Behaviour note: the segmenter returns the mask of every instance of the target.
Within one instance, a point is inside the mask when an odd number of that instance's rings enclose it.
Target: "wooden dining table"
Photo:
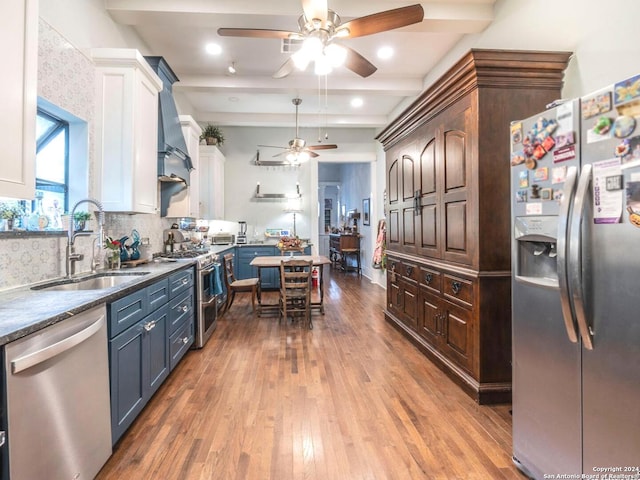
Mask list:
[[[323,280],[324,266],[331,264],[330,258],[322,255],[298,255],[292,256],[288,255],[286,256],[258,256],[252,259],[250,265],[258,268],[258,278],[262,278],[260,274],[263,268],[279,268],[282,261],[286,261],[294,258],[297,260],[303,260],[307,261],[311,260],[314,267],[319,267],[319,302],[312,302],[311,305],[312,310],[319,310],[324,316],[324,306],[323,302],[324,296]],[[265,312],[270,312],[277,311],[280,305],[276,304],[267,304],[262,301],[261,295],[258,296],[258,314],[260,315]]]

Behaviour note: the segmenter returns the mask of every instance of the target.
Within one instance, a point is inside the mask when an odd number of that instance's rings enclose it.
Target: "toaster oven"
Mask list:
[[[220,232],[220,233],[213,234],[209,237],[211,237],[211,241],[213,245],[229,245],[235,243],[235,238],[233,234]]]

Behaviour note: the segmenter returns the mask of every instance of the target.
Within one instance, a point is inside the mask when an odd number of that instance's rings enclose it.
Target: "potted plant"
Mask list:
[[[24,210],[18,204],[8,203],[0,203],[0,218],[7,221],[7,230],[13,230],[15,219],[24,215]]]
[[[86,225],[86,221],[91,219],[91,213],[84,211],[79,211],[74,213],[74,227],[76,231],[80,231],[84,230]]]
[[[207,124],[203,130],[200,139],[205,140],[207,145],[216,145],[221,146],[224,142],[224,137],[219,127],[215,126],[211,124]]]

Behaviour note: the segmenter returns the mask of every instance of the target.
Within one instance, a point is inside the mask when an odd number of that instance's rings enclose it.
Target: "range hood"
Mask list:
[[[170,196],[189,185],[190,172],[193,168],[192,162],[187,149],[172,91],[172,84],[179,80],[162,56],[146,56],[145,59],[162,80],[163,88],[159,95],[158,144],[158,171],[159,179],[162,183],[161,187],[162,197]],[[165,184],[165,183],[174,183],[173,187]],[[164,197],[161,203],[166,203]]]

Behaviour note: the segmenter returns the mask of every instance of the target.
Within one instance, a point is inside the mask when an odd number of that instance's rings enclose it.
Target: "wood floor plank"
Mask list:
[[[279,323],[277,317],[252,315],[249,297],[239,295],[230,311],[218,321],[218,327],[203,350],[190,350],[114,449],[114,454],[98,475],[97,480],[155,478],[189,480],[236,479],[303,479],[307,480],[412,479],[445,480],[525,479],[511,463],[511,419],[508,405],[478,406],[384,319],[385,291],[362,277],[331,271],[325,278],[325,316],[314,313],[314,330],[308,330],[301,321]],[[264,292],[266,302],[277,301],[275,292]]]

